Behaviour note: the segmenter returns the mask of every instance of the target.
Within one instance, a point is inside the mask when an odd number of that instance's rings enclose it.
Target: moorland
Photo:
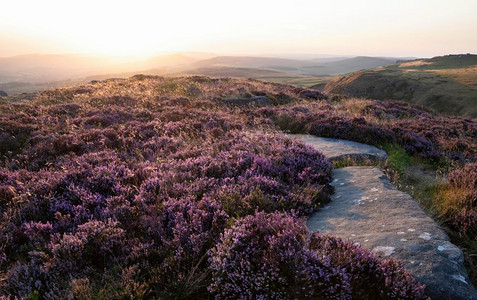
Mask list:
[[[439,181],[427,182],[422,189],[421,205],[443,225],[465,251],[468,269],[473,279],[477,239],[477,121],[443,115],[429,109],[402,102],[328,96],[318,91],[263,81],[197,76],[171,78],[137,75],[126,79],[104,80],[71,87],[41,91],[31,100],[0,100],[0,274],[0,296],[15,295],[28,298],[86,297],[104,299],[131,298],[300,298],[313,297],[347,299],[425,299],[425,289],[408,274],[398,261],[381,259],[366,249],[340,238],[308,233],[303,220],[330,200],[333,165],[319,152],[282,134],[303,133],[351,140],[374,145],[387,150],[390,157],[384,168],[396,182],[410,180],[408,169],[415,166],[439,176]],[[269,106],[233,106],[221,100],[227,97],[248,97],[265,96],[274,103]],[[355,163],[347,161],[334,163],[334,168]]]

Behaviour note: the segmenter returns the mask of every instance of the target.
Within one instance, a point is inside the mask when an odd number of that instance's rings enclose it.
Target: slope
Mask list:
[[[220,56],[200,61],[193,64],[195,68],[206,67],[229,67],[252,68],[259,68],[308,75],[319,76],[348,73],[353,71],[381,66],[395,63],[397,59],[393,59],[374,57],[357,57],[351,58],[330,60],[326,61],[312,60],[305,60],[289,59],[265,57],[237,56]]]
[[[410,61],[373,69],[360,71],[345,75],[330,81],[323,89],[326,93],[341,94],[354,97],[364,97],[381,100],[392,99],[414,103],[428,107],[442,113],[465,116],[473,118],[477,118],[477,55],[453,55]]]

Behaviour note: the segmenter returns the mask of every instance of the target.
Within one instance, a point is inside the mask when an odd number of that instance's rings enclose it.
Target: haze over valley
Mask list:
[[[10,94],[34,91],[47,87],[61,86],[66,84],[87,82],[94,79],[102,79],[116,77],[125,78],[139,73],[157,75],[173,76],[188,75],[204,75],[224,77],[234,77],[276,79],[310,78],[336,75],[363,69],[372,68],[394,63],[404,58],[358,57],[321,57],[317,54],[315,59],[292,59],[268,57],[238,56],[220,56],[210,53],[176,53],[155,56],[145,59],[137,59],[100,56],[70,55],[41,55],[37,54],[0,58],[0,89]]]

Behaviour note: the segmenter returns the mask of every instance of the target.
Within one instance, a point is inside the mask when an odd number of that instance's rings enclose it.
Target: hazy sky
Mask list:
[[[221,0],[119,1],[83,0],[79,1],[57,0],[7,0],[0,5],[0,57],[31,53],[82,53],[139,56],[171,51],[200,51],[236,54],[268,54],[305,53],[427,57],[453,53],[477,53],[477,0],[353,0],[285,0],[245,0],[233,1]]]

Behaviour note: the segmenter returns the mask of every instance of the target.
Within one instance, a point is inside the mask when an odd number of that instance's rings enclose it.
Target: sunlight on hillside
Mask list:
[[[430,70],[431,71],[435,73],[443,76],[448,77],[462,84],[477,90],[477,66],[471,66],[473,67],[466,68],[452,69]]]
[[[403,68],[407,67],[416,66],[430,65],[432,64],[431,62],[427,62],[422,60],[418,60],[416,61],[412,61],[399,64],[399,67]]]

